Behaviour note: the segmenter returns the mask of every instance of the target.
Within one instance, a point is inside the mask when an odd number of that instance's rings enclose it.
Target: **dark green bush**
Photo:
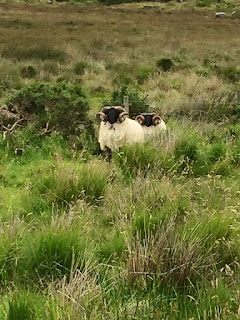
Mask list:
[[[199,0],[196,5],[198,7],[210,7],[212,3],[212,1],[210,0]]]
[[[139,84],[143,84],[145,80],[147,80],[152,73],[153,71],[154,70],[150,67],[144,67],[137,70],[137,80]]]
[[[7,99],[6,104],[15,106],[20,114],[28,123],[32,123],[36,129],[40,129],[51,132],[53,130],[65,136],[78,135],[87,131],[93,134],[94,132],[92,123],[89,119],[87,113],[89,109],[88,101],[81,87],[64,82],[52,83],[37,83],[26,86],[19,90],[15,91],[15,93]]]
[[[240,70],[235,66],[229,66],[231,67],[227,67],[223,69],[222,69],[219,71],[223,78],[230,81],[234,83],[236,83],[240,81]]]
[[[165,72],[170,71],[173,67],[174,65],[171,59],[167,58],[163,58],[159,59],[156,63],[157,68]]]
[[[25,78],[33,78],[37,75],[37,71],[36,70],[33,66],[29,65],[31,66],[26,66],[21,69],[21,76]]]
[[[124,101],[124,97],[127,96],[129,97],[129,113],[130,117],[133,117],[140,113],[144,112],[148,112],[149,108],[149,106],[146,102],[146,98],[142,97],[137,89],[130,89],[127,85],[123,85],[120,89],[115,90],[112,94],[112,96],[110,104],[113,105],[123,105]]]
[[[66,53],[62,50],[44,46],[36,47],[29,48],[17,46],[16,47],[8,46],[4,48],[2,52],[2,56],[5,58],[13,59],[18,61],[25,60],[43,60],[41,61],[49,60],[54,60],[59,62],[62,63],[67,60],[68,57]]]
[[[89,67],[89,63],[84,61],[83,61],[76,63],[74,66],[74,70],[75,74],[79,75],[83,75],[85,72]]]

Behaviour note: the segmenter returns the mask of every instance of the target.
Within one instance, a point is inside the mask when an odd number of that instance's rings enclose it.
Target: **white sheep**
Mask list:
[[[120,106],[116,106],[112,107],[108,106],[104,106],[98,114],[100,116],[101,122],[99,133],[99,142],[101,150],[107,150],[109,153],[109,160],[111,157],[111,151],[118,151],[121,146],[127,144],[131,144],[144,142],[144,134],[142,126],[137,122],[128,118],[128,114],[124,108]]]
[[[153,138],[154,137],[158,136],[164,131],[168,128],[167,127],[165,123],[160,116],[155,113],[143,113],[139,115],[134,119],[142,126],[144,132],[145,140],[149,140]]]

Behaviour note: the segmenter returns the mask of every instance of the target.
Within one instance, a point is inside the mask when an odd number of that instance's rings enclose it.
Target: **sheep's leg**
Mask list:
[[[107,148],[108,162],[110,163],[112,159],[112,152],[110,148]]]

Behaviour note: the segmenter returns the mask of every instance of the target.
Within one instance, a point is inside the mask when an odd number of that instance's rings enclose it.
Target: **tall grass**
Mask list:
[[[30,125],[0,137],[0,319],[49,320],[69,319],[73,320],[86,319],[224,319],[239,319],[239,163],[239,109],[236,102],[239,38],[231,36],[238,33],[237,19],[223,19],[216,22],[213,11],[206,15],[200,8],[190,14],[186,9],[195,6],[196,0],[180,3],[156,3],[154,7],[146,8],[144,3],[115,6],[114,10],[105,6],[60,5],[47,6],[16,4],[0,4],[1,27],[0,96],[1,105],[8,101],[9,94],[23,93],[8,107],[13,111],[22,108],[25,100],[36,110],[32,101],[32,89],[43,82],[47,92],[54,82],[60,88],[56,95],[56,104],[51,104],[54,113],[62,103],[64,112],[60,119],[64,125],[73,123],[69,107],[75,104],[78,111],[80,101],[74,98],[58,83],[64,80],[68,88],[85,87],[90,94],[88,120],[92,122],[103,101],[110,101],[114,91],[125,95],[123,88],[129,88],[134,106],[138,106],[137,98],[145,97],[143,109],[149,104],[149,110],[159,112],[167,124],[169,131],[143,145],[125,146],[113,156],[113,161],[109,165],[100,154],[97,138],[89,133],[70,136],[66,139],[44,125],[39,132]],[[165,73],[160,58],[168,59],[174,65]],[[41,103],[48,111],[50,101],[44,94]],[[209,10],[230,5],[223,2],[211,6]],[[22,97],[26,94],[25,88],[30,88],[29,101]],[[82,122],[73,127],[81,131]],[[22,153],[14,152],[21,148]]]

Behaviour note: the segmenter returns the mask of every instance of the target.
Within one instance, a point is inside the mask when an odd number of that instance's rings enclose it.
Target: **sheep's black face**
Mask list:
[[[109,109],[104,112],[106,114],[108,122],[111,124],[115,124],[113,123],[117,122],[119,115],[122,112],[114,108],[111,108]]]
[[[148,115],[144,115],[145,119],[145,125],[148,127],[152,125],[153,125],[153,120],[152,122],[153,114],[146,114]]]

